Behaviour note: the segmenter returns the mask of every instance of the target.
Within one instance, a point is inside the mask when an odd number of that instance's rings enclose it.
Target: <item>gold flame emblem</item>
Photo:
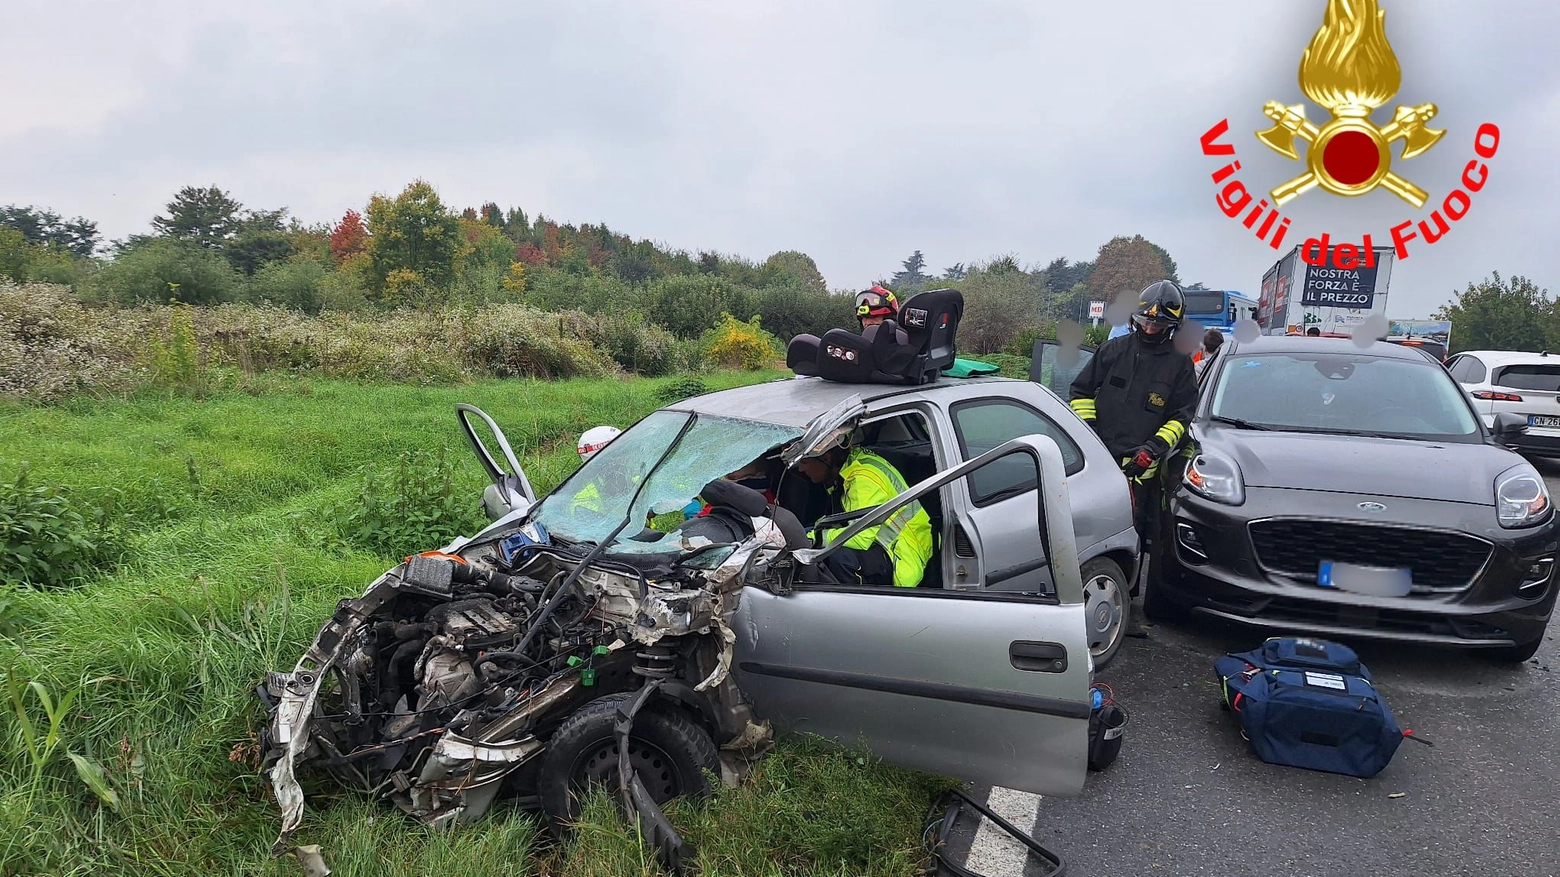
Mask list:
[[[1271,190],[1274,206],[1280,206],[1317,186],[1341,196],[1359,196],[1382,186],[1420,209],[1429,197],[1426,191],[1391,171],[1391,142],[1403,139],[1402,159],[1407,160],[1430,149],[1446,132],[1425,127],[1438,111],[1432,102],[1413,107],[1398,106],[1393,120],[1382,128],[1372,122],[1369,115],[1396,95],[1401,83],[1401,69],[1385,33],[1384,17],[1375,0],[1329,0],[1323,22],[1302,56],[1298,76],[1301,89],[1312,101],[1330,111],[1332,119],[1318,128],[1306,118],[1304,104],[1289,106],[1269,100],[1263,112],[1277,123],[1256,136],[1273,150],[1298,161],[1295,139],[1306,142],[1308,172]]]

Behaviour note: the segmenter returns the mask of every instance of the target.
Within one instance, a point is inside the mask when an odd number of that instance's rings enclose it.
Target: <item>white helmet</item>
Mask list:
[[[608,425],[602,425],[587,430],[580,436],[577,446],[577,451],[581,458],[582,462],[588,461],[597,452],[618,436],[622,432],[618,428]]]

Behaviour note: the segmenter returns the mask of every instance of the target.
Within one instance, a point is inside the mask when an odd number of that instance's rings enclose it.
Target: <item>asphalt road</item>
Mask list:
[[[1127,877],[1131,875],[1279,875],[1347,877],[1370,874],[1501,877],[1560,875],[1560,628],[1554,624],[1536,660],[1520,666],[1501,666],[1461,651],[1355,643],[1401,725],[1434,742],[1432,747],[1405,741],[1382,774],[1367,780],[1263,764],[1252,755],[1229,715],[1221,711],[1211,665],[1218,655],[1255,648],[1265,635],[1210,620],[1150,626],[1148,639],[1129,639],[1116,661],[1099,674],[1131,714],[1122,753],[1107,771],[1091,775],[1083,795],[1074,799],[1039,799],[1005,790],[988,790],[994,809],[1023,827],[1034,824],[1034,837],[1067,860],[1067,877]],[[963,832],[957,843],[970,846],[968,864],[992,877],[1030,877],[1045,873],[987,825]],[[1560,498],[1560,465],[1540,463],[1553,494]]]

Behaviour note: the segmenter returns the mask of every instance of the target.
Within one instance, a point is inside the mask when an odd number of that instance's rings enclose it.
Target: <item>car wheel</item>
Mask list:
[[[1170,598],[1162,584],[1163,572],[1161,565],[1164,561],[1155,559],[1154,552],[1150,552],[1149,556],[1145,561],[1148,567],[1142,594],[1142,610],[1146,619],[1156,622],[1163,622],[1180,620],[1186,616],[1185,608]]]
[[[1096,669],[1105,667],[1118,652],[1130,621],[1131,598],[1128,584],[1120,567],[1111,559],[1099,557],[1084,563],[1081,568],[1089,648]]]
[[[1540,637],[1527,643],[1509,647],[1503,647],[1485,650],[1483,654],[1488,658],[1499,663],[1522,663],[1534,658],[1544,639]]]
[[[579,816],[579,794],[591,783],[602,782],[615,789],[619,750],[614,731],[620,706],[633,700],[637,691],[606,696],[586,704],[567,719],[550,738],[540,769],[537,785],[541,806],[556,830],[576,822]],[[630,762],[658,805],[683,795],[699,795],[709,790],[704,770],[720,774],[718,749],[708,733],[684,713],[648,705],[636,715],[628,741]]]

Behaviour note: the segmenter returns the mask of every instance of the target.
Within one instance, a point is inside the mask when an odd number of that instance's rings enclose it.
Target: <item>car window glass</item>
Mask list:
[[[739,469],[777,446],[799,437],[799,429],[703,414],[682,434],[690,414],[665,410],[652,413],[608,444],[542,502],[534,516],[553,535],[575,542],[601,542],[627,515],[631,520],[609,553],[666,552],[668,545],[633,540],[663,508],[680,510],[689,505],[707,483]],[[646,476],[675,440],[677,445],[654,475]]]
[[[1463,358],[1468,364],[1468,376],[1464,383],[1481,383],[1485,381],[1488,375],[1488,369],[1480,360],[1472,356],[1467,356]]]
[[[1299,353],[1293,354],[1239,354],[1226,363],[1219,375],[1210,414],[1280,429],[1343,434],[1372,433],[1409,437],[1462,438],[1469,441],[1482,440],[1475,419],[1448,373],[1437,364],[1360,354]]]
[[[1072,383],[1093,356],[1093,351],[1080,348],[1077,352],[1074,360],[1069,366],[1058,363],[1060,348],[1057,344],[1044,344],[1041,349],[1041,366],[1040,383],[1065,401],[1070,397]]]
[[[1560,393],[1560,363],[1553,365],[1514,365],[1499,369],[1494,381],[1494,385],[1509,388],[1556,393]]]
[[[964,460],[972,459],[1012,439],[1027,435],[1040,434],[1053,438],[1060,448],[1066,473],[1071,476],[1083,468],[1083,456],[1080,448],[1064,430],[1053,421],[1028,406],[1005,400],[984,400],[955,405],[951,413]],[[973,502],[979,506],[999,495],[1033,489],[1037,481],[1032,458],[1025,454],[1015,454],[1002,458],[968,476],[967,481]]]

